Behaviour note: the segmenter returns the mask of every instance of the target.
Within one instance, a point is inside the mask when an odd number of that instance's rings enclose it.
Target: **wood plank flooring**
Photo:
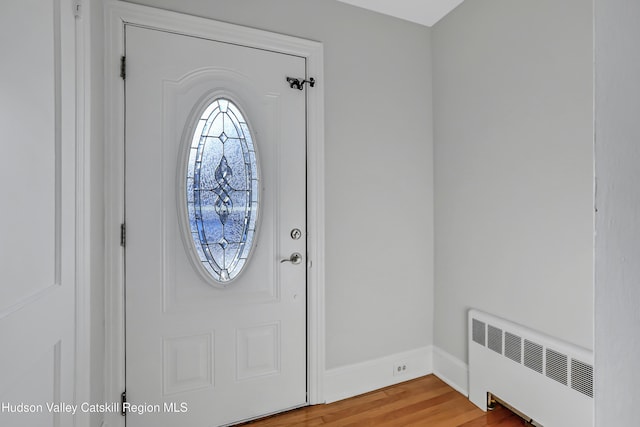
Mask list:
[[[521,427],[527,425],[523,420],[500,405],[493,411],[485,413],[476,407],[465,397],[454,390],[434,375],[430,375],[421,378],[327,405],[316,405],[295,410],[243,424],[248,427],[322,426],[373,426],[377,427],[406,426],[447,427]]]

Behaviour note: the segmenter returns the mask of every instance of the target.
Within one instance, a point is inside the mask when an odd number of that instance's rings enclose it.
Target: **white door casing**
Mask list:
[[[129,25],[125,27],[126,47],[125,201],[127,236],[125,249],[126,359],[127,400],[132,404],[162,404],[162,409],[140,414],[133,410],[127,414],[127,426],[185,425],[194,426],[223,425],[306,404],[306,320],[305,105],[304,92],[290,89],[284,76],[305,74],[305,58]],[[246,159],[235,162],[235,129],[226,113],[235,103],[248,123],[258,163],[259,189],[258,221],[253,248],[242,272],[229,283],[219,284],[209,278],[192,244],[200,248],[200,237],[192,235],[186,211],[186,196],[192,197],[195,190],[185,191],[187,170],[195,167],[188,153],[194,151],[192,140],[203,112],[213,102],[220,106],[220,128],[212,124],[216,133],[205,139],[195,139],[207,147],[224,147],[224,158],[205,150],[202,169],[201,197],[204,207],[220,203],[219,210],[204,215],[211,252],[227,248],[219,263],[233,256],[235,243],[241,235],[234,232],[233,220],[243,221],[245,192],[233,191],[246,182],[241,173]],[[301,263],[280,262],[296,252],[303,254]],[[213,226],[224,216],[228,231]],[[293,240],[289,230],[301,229],[301,237]],[[178,402],[174,413],[163,405]],[[210,184],[206,185],[206,170],[211,170]],[[230,206],[222,210],[225,200]]]
[[[77,130],[81,123],[76,114],[77,89],[76,74],[76,21],[71,0],[30,1],[10,0],[0,6],[0,49],[6,58],[13,58],[0,69],[0,133],[3,151],[0,161],[0,182],[3,204],[0,210],[0,270],[3,274],[0,289],[0,337],[2,344],[0,355],[0,425],[60,426],[71,425],[84,417],[80,414],[54,411],[60,402],[77,403],[86,398],[84,380],[87,371],[77,369],[86,367],[86,356],[77,354],[78,345],[86,345],[84,338],[76,338],[77,316],[82,316],[77,310],[84,301],[77,297],[86,284],[78,282],[78,264],[77,242],[84,237],[77,229],[77,208],[81,210],[82,194],[77,194],[79,163],[76,156],[82,142]],[[23,410],[15,410],[16,405],[23,405]]]
[[[124,51],[124,25],[131,24],[161,29],[202,38],[255,47],[270,51],[284,53],[304,58],[306,62],[306,76],[313,76],[319,82],[313,92],[302,93],[306,100],[307,112],[307,233],[308,287],[307,303],[308,319],[308,367],[309,403],[322,403],[322,375],[324,371],[324,348],[323,293],[324,283],[323,254],[323,163],[322,52],[322,46],[318,43],[198,18],[120,2],[111,2],[109,6],[108,20],[110,33],[107,42],[107,91],[108,113],[107,140],[112,142],[107,149],[106,170],[114,172],[107,176],[108,235],[107,250],[108,295],[107,300],[107,399],[116,400],[124,388],[124,274],[123,251],[119,244],[119,227],[124,217],[124,143],[123,82],[114,71],[119,68],[120,56]],[[108,425],[124,425],[123,418],[117,414],[106,414]],[[276,256],[287,257],[289,249]]]

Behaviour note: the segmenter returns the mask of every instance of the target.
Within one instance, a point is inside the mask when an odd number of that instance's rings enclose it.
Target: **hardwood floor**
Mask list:
[[[465,397],[454,390],[434,375],[424,377],[331,404],[311,406],[243,424],[249,427],[320,426],[378,426],[473,427],[521,427],[527,425],[523,420],[500,405],[493,411],[485,413],[476,407]]]

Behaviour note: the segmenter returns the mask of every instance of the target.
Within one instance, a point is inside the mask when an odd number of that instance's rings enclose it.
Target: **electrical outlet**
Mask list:
[[[407,373],[408,371],[408,366],[406,362],[399,362],[401,363],[396,363],[393,368],[393,374],[394,376],[403,375]]]

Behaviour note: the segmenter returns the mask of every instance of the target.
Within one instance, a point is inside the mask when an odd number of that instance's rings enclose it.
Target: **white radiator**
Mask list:
[[[469,327],[469,399],[483,410],[487,411],[487,393],[491,394],[534,421],[534,425],[549,427],[593,426],[593,376],[593,352],[559,340],[506,320],[471,309],[468,317]]]

